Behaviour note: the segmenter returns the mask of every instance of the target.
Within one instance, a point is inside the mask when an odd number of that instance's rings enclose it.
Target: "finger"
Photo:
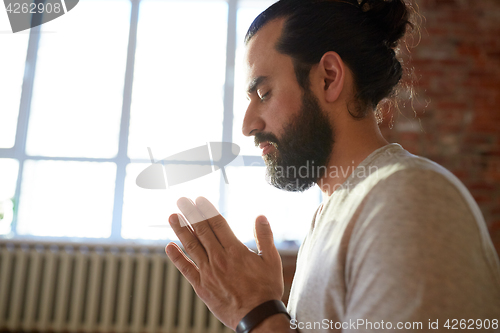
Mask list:
[[[210,201],[203,197],[198,197],[196,200],[196,206],[205,217],[208,221],[215,235],[224,248],[237,244],[241,244],[241,243],[232,231],[226,220],[220,214]]]
[[[177,201],[177,205],[189,222],[194,230],[195,235],[199,241],[205,249],[210,257],[211,252],[221,250],[222,247],[215,235],[209,223],[191,200],[183,197]]]
[[[268,258],[274,258],[279,254],[275,246],[274,241],[273,234],[269,223],[266,217],[262,215],[257,217],[254,231],[257,248],[262,257],[266,260]]]
[[[204,216],[200,213],[193,202],[189,199],[185,197],[182,197],[178,199],[177,204],[178,207],[189,222],[192,225],[202,222],[205,220]]]
[[[172,214],[169,218],[170,225],[176,234],[183,246],[187,254],[195,261],[198,266],[202,265],[208,261],[208,257],[206,252],[202,245],[194,234],[193,234],[188,227],[182,227],[181,224],[180,219],[183,219],[182,215],[178,214]],[[183,223],[186,224],[185,220]]]
[[[168,256],[173,263],[176,267],[190,283],[194,287],[198,285],[200,280],[200,274],[195,264],[187,257],[185,255],[181,249],[174,243],[169,243],[165,249]]]

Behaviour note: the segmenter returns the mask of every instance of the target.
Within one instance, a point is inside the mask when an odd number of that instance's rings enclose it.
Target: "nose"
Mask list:
[[[254,135],[258,132],[263,131],[265,127],[265,123],[260,114],[258,106],[254,102],[250,102],[245,114],[243,122],[242,131],[243,135],[250,136]]]

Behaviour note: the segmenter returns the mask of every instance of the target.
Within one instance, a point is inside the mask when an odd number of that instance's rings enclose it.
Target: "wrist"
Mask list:
[[[278,314],[286,317],[288,322],[290,317],[282,301],[278,300],[271,300],[263,303],[259,305],[246,314],[241,320],[238,324],[236,328],[236,333],[247,333],[254,332],[254,329],[265,321],[269,322],[268,318],[273,317]]]

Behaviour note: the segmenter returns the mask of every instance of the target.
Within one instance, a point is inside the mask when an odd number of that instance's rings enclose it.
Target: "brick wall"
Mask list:
[[[417,0],[421,14],[425,17],[421,29],[421,41],[416,48],[411,49],[412,62],[418,82],[414,87],[418,97],[414,99],[413,106],[408,101],[400,108],[400,112],[384,112],[384,120],[381,126],[383,134],[389,142],[397,142],[412,153],[426,157],[442,165],[454,173],[467,187],[481,208],[497,251],[500,251],[500,0]],[[283,256],[285,279],[288,289],[294,274],[295,256]]]

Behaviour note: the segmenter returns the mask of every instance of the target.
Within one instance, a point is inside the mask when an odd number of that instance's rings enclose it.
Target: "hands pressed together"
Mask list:
[[[178,237],[190,259],[183,252],[176,243],[169,243],[166,248],[167,254],[177,268],[191,284],[197,294],[206,304],[213,314],[227,326],[234,329],[245,315],[257,306],[268,300],[281,300],[284,291],[282,265],[280,256],[274,244],[272,232],[267,219],[263,216],[257,217],[254,232],[258,250],[258,254],[250,250],[242,243],[236,237],[225,220],[208,200],[202,197],[198,197],[195,203],[186,198],[180,198],[177,203],[185,219],[179,214],[172,214],[169,218],[170,224]]]

